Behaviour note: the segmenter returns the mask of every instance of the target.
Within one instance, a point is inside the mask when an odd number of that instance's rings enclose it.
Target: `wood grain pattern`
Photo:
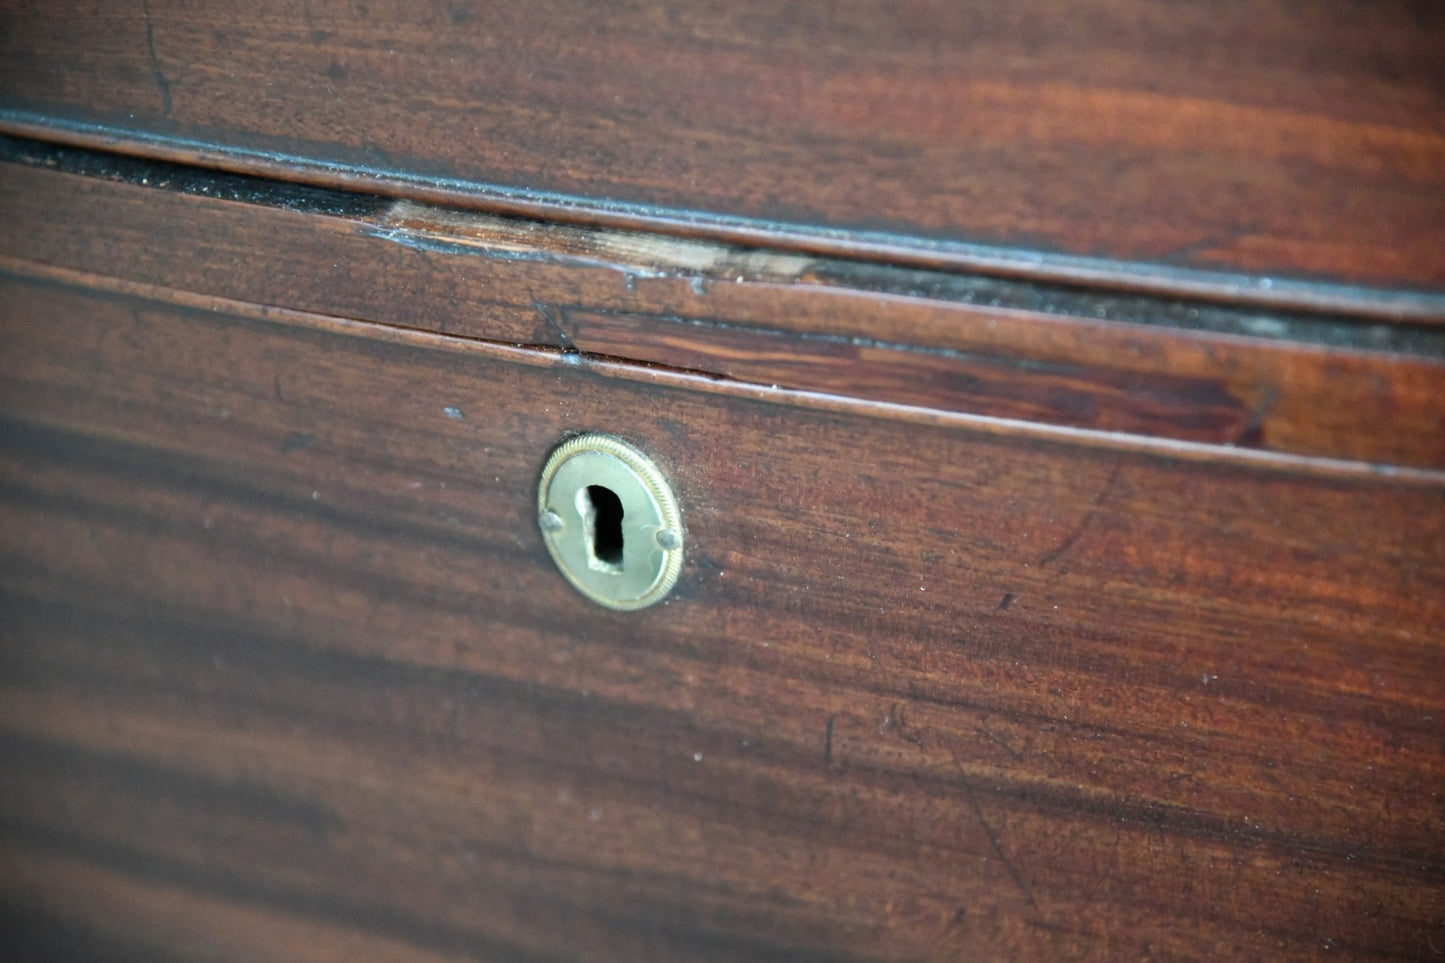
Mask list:
[[[7,960],[440,960],[1429,959],[1445,952],[1445,72],[1445,13],[1418,2],[965,2],[484,4],[0,1],[0,958]],[[550,565],[533,518],[537,471],[558,440],[588,428],[616,431],[655,456],[680,492],[688,566],[673,597],[642,613],[605,612],[573,593]]]
[[[154,288],[144,297],[10,274],[0,287],[0,605],[0,895],[9,940],[42,956],[59,941],[131,958],[403,956],[533,959],[1318,958],[1422,958],[1443,944],[1441,627],[1445,622],[1445,483],[1426,472],[1392,478],[1357,467],[1224,449],[1189,453],[1146,438],[1085,438],[1057,429],[778,391],[663,370],[239,303],[187,308],[187,293]],[[530,514],[537,469],[565,431],[619,429],[666,466],[684,503],[690,564],[672,600],[642,613],[606,613],[574,595],[551,568]]]
[[[1387,289],[1423,291],[1437,316],[1445,281],[1445,136],[1440,59],[1445,27],[1440,5],[1411,0],[1162,4],[1140,0],[933,3],[868,0],[814,7],[764,0],[606,5],[560,0],[521,5],[369,3],[73,2],[62,4],[10,0],[0,41],[0,127],[163,156],[506,210],[606,223],[1020,273],[1271,297],[1242,274],[1346,285],[1325,294],[1296,288],[1287,297],[1370,303]]]
[[[104,164],[86,174],[29,165],[70,161],[31,144],[0,168],[0,207],[12,228],[0,234],[0,257],[244,301],[493,341],[531,344],[678,368],[729,380],[1085,429],[1422,468],[1445,468],[1445,337],[1406,326],[1222,308],[1202,304],[1025,285],[631,234],[497,218],[363,195],[291,191],[261,182],[145,165],[124,167],[125,181]]]

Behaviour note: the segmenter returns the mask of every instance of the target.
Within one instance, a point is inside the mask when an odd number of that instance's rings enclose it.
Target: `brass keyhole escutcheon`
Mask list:
[[[667,480],[648,457],[624,440],[604,433],[589,433],[563,441],[547,459],[538,488],[538,524],[549,553],[566,579],[582,594],[605,607],[622,610],[640,609],[660,601],[673,588],[683,564],[683,533],[677,501]]]

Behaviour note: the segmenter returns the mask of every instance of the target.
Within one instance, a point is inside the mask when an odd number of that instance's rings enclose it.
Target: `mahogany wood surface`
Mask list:
[[[1263,280],[1314,279],[1346,288],[1288,297],[1368,302],[1390,289],[1430,294],[1412,309],[1440,316],[1445,277],[1445,7],[1417,0],[1158,3],[1153,0],[781,3],[771,0],[604,4],[551,0],[516,4],[155,0],[133,3],[8,0],[0,17],[0,128],[298,178],[579,220],[756,239],[797,247],[1136,285],[1198,286],[1235,295],[1269,296]]]
[[[1071,427],[1419,468],[1445,469],[1445,337],[1409,328],[1015,284],[634,234],[476,215],[362,195],[282,189],[256,179],[203,176],[162,165],[109,166],[86,173],[47,168],[41,161],[84,165],[34,144],[16,147],[14,162],[0,165],[0,207],[14,228],[0,234],[0,256],[226,298],[492,341],[529,344],[675,367],[730,380]]]
[[[967,2],[400,3],[0,0],[0,960],[604,960],[1435,959],[1445,950],[1445,7],[1406,0]],[[642,612],[607,612],[576,594],[554,568],[537,532],[535,484],[553,446],[587,429],[618,433],[654,457],[679,491],[687,564],[672,596]]]
[[[23,958],[813,959],[1426,957],[1445,940],[1441,625],[1445,623],[1445,487],[1437,475],[1383,475],[1367,467],[1052,428],[766,388],[536,347],[518,347],[211,298],[91,275],[65,281],[12,266],[0,292],[0,587],[5,615],[0,660],[0,898],[11,955]],[[673,598],[642,613],[609,613],[578,597],[552,568],[534,525],[534,482],[550,446],[584,428],[618,431],[657,457],[680,492],[689,560]]]

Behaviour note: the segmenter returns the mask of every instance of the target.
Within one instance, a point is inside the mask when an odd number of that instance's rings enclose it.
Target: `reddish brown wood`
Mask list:
[[[942,410],[1265,450],[1429,468],[1445,468],[1445,371],[1437,338],[1421,356],[1180,329],[1202,315],[1234,317],[1220,309],[1160,300],[1130,300],[1056,291],[1035,294],[1021,307],[991,307],[1000,296],[948,276],[659,238],[487,217],[374,198],[332,199],[332,214],[295,210],[305,198],[251,186],[262,197],[243,202],[218,199],[224,188],[203,181],[192,195],[177,192],[176,173],[157,168],[149,185],[8,164],[0,166],[0,204],[14,228],[0,234],[0,256],[239,300],[495,341],[544,345],[669,366],[736,380]],[[1318,320],[1239,313],[1240,322],[1300,334],[1322,326]],[[1409,338],[1404,328],[1334,324],[1361,345],[1373,334]],[[1083,315],[1097,311],[1132,320],[1105,323]]]
[[[155,288],[146,297],[12,275],[0,287],[0,591],[5,613],[0,659],[0,895],[12,934],[66,934],[103,955],[198,955],[197,935],[218,951],[318,959],[334,937],[354,956],[733,959],[1066,958],[1409,958],[1429,955],[1444,921],[1440,626],[1445,623],[1445,485],[1439,480],[1225,449],[1181,451],[1149,438],[1085,438],[1057,429],[769,390],[668,371],[236,303],[220,311],[185,306],[192,295]],[[559,436],[586,427],[618,430],[654,454],[680,489],[690,561],[673,599],[626,616],[589,606],[553,572],[532,520],[535,473]]]
[[[870,0],[812,8],[766,0],[599,6],[567,0],[498,6],[461,2],[438,6],[379,0],[364,4],[27,2],[12,0],[0,44],[0,126],[136,151],[338,183],[373,183],[387,190],[584,220],[759,237],[818,250],[851,250],[1028,273],[1268,296],[1249,279],[1189,274],[1218,271],[1431,291],[1437,318],[1445,279],[1445,154],[1439,57],[1445,26],[1439,5],[1411,0],[1160,4],[1146,0],[929,3]],[[1347,291],[1291,295],[1314,300],[1359,300]]]
[[[103,156],[0,138],[0,959],[718,959],[1427,959],[1445,950],[1445,663],[1445,134],[1440,107],[1445,17],[1430,4],[1109,0],[933,3],[411,4],[11,3],[0,11],[0,131],[100,149]],[[534,526],[536,473],[552,445],[586,428],[621,433],[657,458],[680,491],[688,568],[665,605],[625,616],[590,606],[554,572]]]

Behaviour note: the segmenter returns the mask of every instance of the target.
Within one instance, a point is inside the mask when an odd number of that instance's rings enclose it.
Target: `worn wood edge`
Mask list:
[[[248,302],[489,340],[567,349],[743,381],[1066,426],[1374,463],[1445,470],[1445,328],[1362,322],[1133,295],[1109,295],[1063,286],[799,256],[647,233],[580,227],[421,204],[0,136],[0,208],[9,209],[15,229],[0,234],[0,254]],[[175,251],[152,243],[170,237]]]
[[[471,354],[482,358],[537,367],[582,367],[599,376],[634,382],[657,384],[727,397],[907,423],[955,427],[997,436],[1009,436],[1090,448],[1152,455],[1179,461],[1214,463],[1341,479],[1382,478],[1429,487],[1445,486],[1445,471],[1244,448],[1048,424],[755,383],[549,346],[468,338],[376,322],[337,317],[173,289],[0,255],[0,272],[23,279],[112,292],[205,311],[224,311],[243,318],[428,349]]]
[[[1224,305],[1208,305],[1209,310],[1229,317],[1235,326],[1186,321],[1179,315],[1198,312],[1206,304],[1197,300],[1169,299],[891,265],[869,265],[868,274],[858,271],[861,263],[631,230],[581,226],[496,215],[397,199],[378,211],[356,215],[370,236],[416,249],[529,260],[608,269],[623,275],[629,285],[645,279],[688,280],[700,293],[719,284],[742,283],[807,286],[831,293],[863,293],[883,303],[932,303],[1004,317],[1117,326],[1147,334],[1204,337],[1241,345],[1280,344],[1428,360],[1445,359],[1445,333],[1433,328],[1347,316],[1326,318],[1292,311],[1259,316]],[[933,290],[928,283],[963,285],[984,280],[1003,290],[986,302],[967,297],[960,289]],[[1023,291],[1050,291],[1049,306],[1022,306],[1018,300]],[[768,331],[811,335],[825,332],[803,329],[781,319]],[[898,346],[926,349],[948,347],[926,339],[904,338]],[[1373,343],[1364,338],[1364,332],[1391,332],[1394,341]],[[1127,307],[1104,308],[1086,303],[1089,299],[1127,301]],[[1322,332],[1352,330],[1354,340]]]
[[[958,271],[1127,292],[1418,324],[1445,325],[1445,292],[1379,288],[1303,278],[1255,277],[1236,273],[1174,267],[1154,262],[1125,262],[1056,253],[788,223],[529,190],[460,179],[425,176],[47,116],[19,110],[0,110],[0,134],[341,190],[351,190],[497,214],[585,226],[639,231],[803,254],[948,271]]]
[[[0,135],[0,179],[13,170],[23,177],[72,179],[120,191],[130,188],[269,211],[312,214],[329,222],[345,222],[365,236],[422,252],[610,270],[618,274],[631,292],[640,281],[665,280],[686,282],[698,296],[743,282],[786,290],[798,287],[834,294],[860,294],[884,304],[929,304],[998,317],[1102,326],[1159,337],[1171,335],[1254,347],[1275,344],[1445,362],[1445,328],[1440,327],[1119,292],[1069,285],[807,255],[641,231],[580,225],[504,215],[265,178],[214,169]],[[768,334],[860,336],[869,346],[976,351],[976,344],[925,336],[800,325],[786,312],[743,323]],[[495,340],[516,336],[499,332]],[[124,274],[107,268],[96,273]]]

